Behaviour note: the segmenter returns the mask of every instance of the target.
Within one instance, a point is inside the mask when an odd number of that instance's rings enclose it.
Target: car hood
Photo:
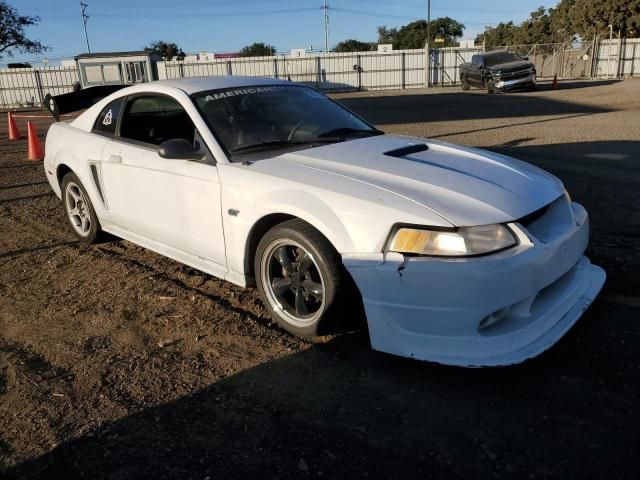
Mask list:
[[[534,66],[531,62],[526,61],[515,61],[502,64],[494,65],[487,68],[492,72],[509,73],[524,70],[530,68]]]
[[[496,153],[419,138],[391,135],[381,135],[288,153],[280,156],[281,160],[294,163],[318,173],[322,172],[348,178],[354,181],[354,188],[378,188],[400,196],[438,214],[454,226],[467,226],[509,222],[519,219],[548,204],[560,196],[564,190],[562,183],[555,177],[534,166]],[[403,147],[426,144],[429,148],[419,152],[399,155],[392,151]]]

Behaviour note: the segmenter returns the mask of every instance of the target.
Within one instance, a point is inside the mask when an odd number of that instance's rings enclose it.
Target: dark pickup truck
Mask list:
[[[520,89],[527,89],[536,90],[536,73],[535,66],[526,59],[506,50],[500,50],[473,55],[471,63],[460,64],[460,78],[463,90],[469,90],[471,86],[487,89],[488,93]]]

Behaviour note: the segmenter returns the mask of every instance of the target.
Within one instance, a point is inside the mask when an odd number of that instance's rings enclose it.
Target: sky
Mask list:
[[[296,48],[322,49],[324,41],[322,0],[84,0],[88,5],[86,12],[89,16],[87,27],[92,52],[107,51],[140,50],[152,41],[161,40],[176,42],[186,53],[236,51],[253,42],[263,42],[274,45],[280,53]],[[87,51],[83,32],[79,0],[5,0],[23,15],[38,15],[41,20],[37,26],[29,27],[27,31],[29,38],[36,39],[52,49],[42,55],[18,54],[12,59],[5,55],[0,62],[19,61],[39,62],[45,57],[54,64],[62,57],[70,57]],[[329,45],[334,45],[342,40],[353,38],[363,41],[377,41],[377,26],[398,27],[415,20],[426,18],[427,0],[329,0]],[[541,6],[552,7],[558,0],[482,0],[431,0],[431,18],[448,16],[466,25],[463,39],[472,39],[487,26],[511,20],[517,23],[527,18],[530,12]]]

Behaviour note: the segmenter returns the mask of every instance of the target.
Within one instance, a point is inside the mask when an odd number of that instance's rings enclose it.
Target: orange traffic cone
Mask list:
[[[12,115],[11,112],[8,112],[8,130],[9,140],[17,140],[22,138],[22,136],[19,130],[15,120]]]
[[[27,122],[28,138],[28,160],[43,160],[44,156],[42,145],[31,122]]]
[[[557,90],[558,86],[557,73],[554,77],[551,88],[553,90]]]

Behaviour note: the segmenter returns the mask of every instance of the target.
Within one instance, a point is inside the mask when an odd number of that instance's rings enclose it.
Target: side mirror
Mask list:
[[[527,61],[529,60],[529,57],[528,56],[524,56],[520,58],[522,58],[522,60]]]
[[[158,151],[159,156],[163,158],[170,159],[197,160],[202,160],[203,156],[202,154],[194,150],[192,144],[185,139],[181,138],[177,138],[168,140],[160,144]]]

